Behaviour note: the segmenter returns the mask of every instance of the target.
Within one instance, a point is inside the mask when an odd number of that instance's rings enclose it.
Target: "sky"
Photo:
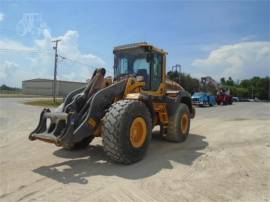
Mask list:
[[[21,81],[36,78],[53,78],[54,54],[52,39],[62,39],[58,46],[59,54],[58,73],[57,78],[63,80],[85,81],[96,67],[105,66],[109,74],[113,73],[113,47],[124,44],[145,41],[167,51],[167,71],[175,64],[181,64],[183,72],[197,78],[204,76],[210,76],[218,80],[222,77],[231,77],[235,80],[247,79],[256,76],[270,76],[270,1],[259,0],[255,1],[220,1],[216,0],[208,1],[201,0],[195,1],[93,1],[81,0],[77,1],[67,0],[63,1],[43,0],[8,1],[0,0],[0,85],[5,84],[12,86],[21,87]]]

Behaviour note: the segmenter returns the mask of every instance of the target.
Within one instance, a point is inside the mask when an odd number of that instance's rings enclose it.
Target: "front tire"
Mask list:
[[[175,113],[169,117],[169,121],[167,131],[167,133],[164,137],[166,140],[174,142],[181,142],[185,141],[189,134],[190,126],[190,112],[187,105],[183,103],[180,103]]]
[[[142,159],[146,153],[148,147],[151,140],[152,124],[151,115],[148,109],[145,104],[139,101],[129,100],[121,100],[115,103],[114,103],[106,114],[103,119],[102,130],[104,150],[106,154],[109,158],[115,162],[125,164],[129,164],[134,163]]]

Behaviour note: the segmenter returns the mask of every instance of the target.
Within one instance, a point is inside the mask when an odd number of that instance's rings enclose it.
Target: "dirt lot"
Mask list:
[[[96,139],[87,149],[75,152],[69,152],[55,146],[38,141],[30,142],[27,138],[28,134],[36,125],[41,108],[23,105],[21,98],[0,98],[0,161],[0,201],[111,201],[184,201],[245,201],[270,201],[270,104],[264,103],[237,103],[231,106],[227,106],[208,108],[197,108],[197,116],[192,122],[191,133],[187,141],[180,144],[166,142],[154,137],[148,153],[144,160],[136,164],[128,166],[117,165],[110,162],[103,152],[100,139]]]

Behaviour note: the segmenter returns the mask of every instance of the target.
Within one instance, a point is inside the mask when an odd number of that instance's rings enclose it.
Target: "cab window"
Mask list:
[[[125,58],[121,58],[119,64],[120,69],[119,69],[121,73],[125,74],[128,73],[128,62],[127,58],[123,57]]]
[[[147,90],[148,90],[150,85],[150,78],[149,80],[150,74],[150,63],[147,62],[146,58],[137,58],[139,59],[135,59],[135,61],[133,63],[133,69],[134,73],[138,76],[143,76],[145,84],[144,88],[142,89]]]
[[[153,66],[151,78],[151,90],[158,90],[159,87],[161,82],[162,82],[162,56],[160,54],[156,53],[154,55],[153,62]]]

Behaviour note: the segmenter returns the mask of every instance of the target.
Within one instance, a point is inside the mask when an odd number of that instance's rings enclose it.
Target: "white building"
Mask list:
[[[36,95],[51,96],[53,95],[53,80],[48,79],[36,78],[38,79],[34,79],[22,81],[22,89],[24,94]],[[67,81],[57,80],[56,87],[56,96],[64,96],[68,94],[70,92],[81,87],[87,86],[86,85],[86,83],[79,82]]]

